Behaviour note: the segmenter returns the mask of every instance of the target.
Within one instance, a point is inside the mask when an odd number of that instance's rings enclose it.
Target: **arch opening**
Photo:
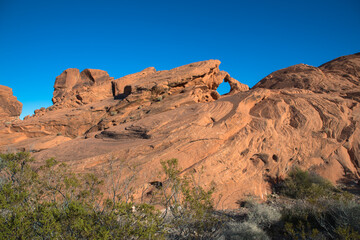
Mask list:
[[[224,95],[229,93],[231,89],[230,84],[227,82],[225,82],[225,78],[221,84],[220,84],[216,90],[220,95]]]

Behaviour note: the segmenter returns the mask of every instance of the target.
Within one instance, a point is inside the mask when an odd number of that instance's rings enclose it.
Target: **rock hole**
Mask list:
[[[224,95],[229,93],[231,89],[230,85],[227,81],[226,83],[223,79],[223,81],[218,87],[216,91],[221,95]]]
[[[76,95],[76,98],[81,101],[83,100],[81,96],[80,95]]]
[[[160,189],[161,189],[163,185],[162,182],[158,181],[155,181],[148,183],[153,186],[155,186],[155,188]]]
[[[272,158],[276,163],[278,160],[278,156],[274,154],[272,157]]]
[[[249,153],[249,149],[248,148],[246,149],[239,154],[242,156],[244,156]]]
[[[236,203],[242,208],[246,207],[247,204],[249,204],[249,202],[245,200],[246,201],[240,200],[239,199]]]

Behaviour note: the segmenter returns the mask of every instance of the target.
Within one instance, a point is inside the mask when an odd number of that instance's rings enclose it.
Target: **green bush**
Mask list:
[[[360,233],[360,228],[358,223],[360,222],[360,205],[353,201],[346,202],[329,199],[321,199],[315,205],[313,202],[301,200],[297,200],[295,204],[284,208],[282,212],[282,222],[284,225],[284,230],[283,234],[288,236],[292,239],[343,239],[344,236],[350,235],[352,236]]]
[[[54,158],[46,161],[45,165],[35,170],[29,165],[33,160],[28,153],[18,153],[16,154],[0,154],[0,239],[160,239],[164,238],[164,231],[161,227],[162,219],[159,212],[154,207],[147,204],[137,204],[121,202],[114,202],[109,199],[102,200],[102,195],[99,189],[102,181],[92,174],[78,175],[70,172],[68,167],[64,164],[58,164]]]
[[[170,159],[161,163],[166,176],[166,180],[159,192],[162,206],[166,209],[165,215],[170,215],[168,223],[171,228],[169,236],[167,237],[179,239],[207,239],[213,236],[217,229],[221,227],[222,219],[214,217],[214,211],[212,195],[214,191],[214,187],[210,187],[207,191],[197,184],[193,175],[181,177],[179,175],[181,171],[178,165],[178,159]]]
[[[94,174],[73,174],[66,164],[59,163],[53,158],[47,160],[43,166],[34,169],[33,158],[28,153],[0,154],[0,239],[166,239],[299,239],[360,239],[360,205],[351,194],[341,191],[317,175],[295,168],[284,181],[280,192],[283,196],[274,203],[263,203],[247,202],[242,216],[232,219],[225,213],[215,212],[212,196],[215,187],[202,188],[193,174],[182,176],[177,159],[172,159],[162,162],[162,169],[165,175],[165,180],[157,184],[153,197],[154,205],[144,203],[138,204],[131,202],[131,188],[129,184],[130,178],[122,185],[114,178],[115,174],[110,174],[106,180],[114,183],[110,197],[106,198],[101,191],[105,182]],[[165,209],[162,213],[154,208],[155,204]],[[117,191],[117,187],[124,188],[124,191]]]
[[[34,161],[28,153],[0,154],[0,230],[0,239],[161,239],[165,238],[208,239],[218,229],[220,221],[214,215],[212,196],[214,189],[205,190],[197,184],[191,176],[181,177],[176,158],[162,163],[167,180],[162,189],[158,189],[159,202],[166,210],[162,215],[153,205],[132,203],[127,196],[119,196],[113,188],[114,195],[106,199],[100,190],[104,182],[93,174],[74,174],[66,164],[59,163],[53,158],[46,160],[44,165],[36,169],[30,164]],[[123,194],[128,194],[125,190]]]
[[[318,175],[314,173],[302,170],[298,168],[293,168],[290,172],[287,178],[284,180],[282,188],[280,191],[280,193],[286,196],[296,199],[313,199],[315,200],[322,197],[326,197],[333,196],[336,191],[335,187],[327,180]]]
[[[343,240],[347,240],[360,239],[360,233],[355,231],[350,227],[349,226],[345,226],[341,227],[339,226],[335,231],[336,234],[338,235],[339,239]]]
[[[347,192],[342,191],[334,186],[328,181],[316,174],[296,168],[290,171],[288,176],[280,185],[281,187],[279,193],[287,197],[294,199],[294,203],[288,206],[284,206],[282,212],[282,219],[279,225],[272,227],[279,230],[290,239],[344,239],[340,234],[352,236],[360,232],[358,224],[360,217],[359,205],[354,199],[353,195]]]

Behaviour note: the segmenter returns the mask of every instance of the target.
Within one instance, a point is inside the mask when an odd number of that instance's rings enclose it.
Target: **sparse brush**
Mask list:
[[[246,222],[230,222],[225,225],[223,232],[220,238],[218,239],[224,239],[235,240],[239,239],[248,240],[266,240],[271,239],[267,235],[265,231],[260,227],[256,223],[248,221],[244,221]]]
[[[262,228],[269,228],[271,225],[280,220],[281,216],[281,215],[280,211],[273,207],[266,204],[261,204],[254,202],[249,203],[245,206],[247,207],[249,211],[248,216],[248,221],[256,224]]]
[[[301,169],[296,167],[290,171],[288,177],[284,181],[280,193],[286,196],[296,199],[302,199],[307,198],[316,200],[317,199],[326,196],[332,196],[336,192],[336,188],[327,180],[323,178],[315,173],[301,170]]]
[[[112,161],[109,161],[109,170],[105,180],[92,173],[78,174],[71,172],[69,166],[58,162],[52,158],[47,160],[44,165],[36,169],[31,163],[35,160],[27,153],[0,154],[0,230],[0,239],[173,239],[319,239],[360,239],[360,205],[353,196],[338,189],[317,175],[297,169],[293,170],[285,180],[281,193],[292,198],[281,197],[276,204],[247,201],[240,217],[230,217],[223,212],[214,210],[212,195],[215,189],[212,185],[207,190],[199,184],[201,175],[197,178],[192,174],[181,176],[177,158],[162,162],[162,169],[167,179],[156,182],[154,193],[157,206],[162,206],[165,210],[161,213],[152,205],[144,203],[138,204],[131,201],[132,189],[131,184],[135,175],[135,167],[125,167],[131,172],[130,177],[120,180]],[[105,198],[101,190],[103,185],[109,185],[111,190]]]

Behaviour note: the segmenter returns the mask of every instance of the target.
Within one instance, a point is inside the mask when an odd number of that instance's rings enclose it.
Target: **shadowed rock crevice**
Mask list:
[[[113,96],[115,100],[122,100],[129,96],[132,92],[132,86],[130,85],[126,85],[124,88],[123,92],[121,93],[116,93],[116,89],[118,88],[116,82],[112,82],[112,90]]]
[[[145,139],[150,139],[151,137],[151,135],[147,134],[148,132],[148,130],[144,128],[137,126],[131,126],[125,128],[124,131],[119,132],[115,131],[111,131],[107,130],[103,131],[99,134],[95,136],[95,138],[102,139],[107,138],[119,140],[128,139],[134,139],[138,138]]]

